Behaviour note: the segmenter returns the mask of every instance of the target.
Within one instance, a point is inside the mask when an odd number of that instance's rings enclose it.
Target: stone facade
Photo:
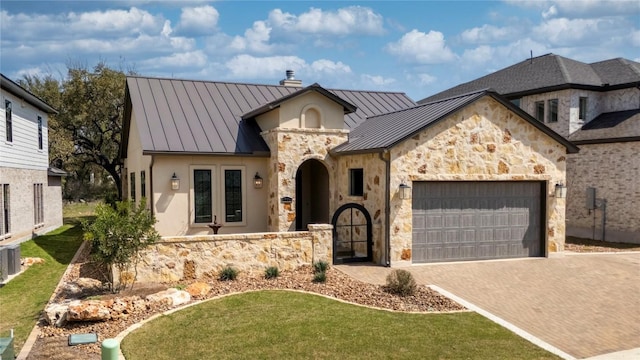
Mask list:
[[[640,163],[638,157],[640,142],[621,142],[619,143],[587,144],[580,145],[580,153],[569,155],[567,166],[568,191],[567,198],[567,235],[582,237],[602,240],[603,231],[602,224],[603,211],[601,209],[589,211],[586,206],[586,188],[591,187],[596,188],[596,198],[606,200],[606,220],[604,241],[640,243],[640,176]]]
[[[268,230],[273,231],[288,231],[295,230],[296,202],[296,174],[299,167],[307,160],[313,159],[318,160],[325,166],[329,176],[329,189],[335,189],[336,178],[330,175],[335,173],[337,167],[335,159],[328,154],[331,149],[347,140],[348,131],[337,129],[312,129],[276,128],[262,133],[263,137],[271,150],[270,167],[268,172],[269,180],[268,217]],[[329,190],[329,214],[336,208],[334,202],[335,194]],[[286,196],[293,198],[291,203],[281,203],[281,198]]]
[[[242,272],[263,272],[268,266],[275,266],[282,270],[289,270],[321,260],[331,262],[332,256],[331,225],[309,225],[309,231],[303,232],[260,233],[248,234],[166,237],[141,252],[137,267],[137,282],[159,282],[170,283],[182,280],[191,280],[200,278],[206,275],[217,277],[219,271],[229,265]],[[119,274],[115,272],[114,279],[126,279],[131,274]]]

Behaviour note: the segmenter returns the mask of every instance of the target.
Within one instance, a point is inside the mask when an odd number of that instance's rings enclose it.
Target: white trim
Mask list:
[[[236,227],[247,226],[247,214],[248,214],[246,201],[247,185],[246,166],[242,165],[232,166],[234,165],[224,165],[221,166],[219,187],[221,196],[220,199],[220,203],[219,207],[222,220],[220,222],[226,227]],[[241,170],[241,181],[242,203],[242,221],[238,222],[226,222],[226,212],[225,205],[226,201],[225,180],[225,170]]]

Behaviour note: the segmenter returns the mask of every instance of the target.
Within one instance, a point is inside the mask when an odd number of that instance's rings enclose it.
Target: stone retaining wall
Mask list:
[[[318,261],[332,262],[332,226],[325,224],[309,224],[309,231],[218,235],[164,237],[158,242],[141,252],[137,268],[137,282],[173,282],[196,279],[209,275],[216,277],[221,269],[230,266],[242,272],[263,272],[268,266],[276,266],[280,270],[289,270]],[[132,272],[119,274],[115,271],[114,278],[123,281],[133,278]]]

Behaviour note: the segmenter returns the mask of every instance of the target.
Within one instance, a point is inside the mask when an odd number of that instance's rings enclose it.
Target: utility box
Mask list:
[[[8,264],[8,250],[5,246],[0,246],[0,281],[4,281],[7,280],[9,271]]]
[[[596,209],[596,189],[592,187],[590,187],[586,189],[586,208],[590,210]]]
[[[1,338],[0,339],[0,360],[14,360],[15,358],[14,343],[14,338],[12,337],[3,338],[5,337]]]
[[[14,275],[20,272],[21,268],[21,253],[19,244],[15,244],[7,246],[8,256],[8,275]]]

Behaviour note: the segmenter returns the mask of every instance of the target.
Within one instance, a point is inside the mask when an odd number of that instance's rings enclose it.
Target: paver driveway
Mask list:
[[[569,255],[547,258],[536,258],[501,261],[467,262],[440,264],[418,265],[408,267],[418,283],[435,285],[511,323],[536,337],[577,358],[582,358],[640,347],[640,253]],[[382,285],[391,269],[377,266],[339,265],[339,269],[360,280]]]

